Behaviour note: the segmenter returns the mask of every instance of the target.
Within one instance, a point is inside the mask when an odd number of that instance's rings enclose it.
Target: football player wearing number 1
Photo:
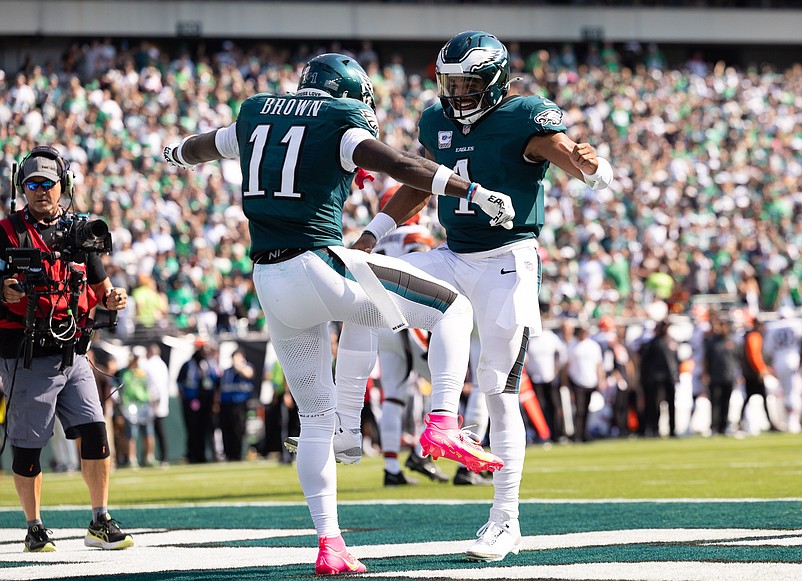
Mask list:
[[[337,517],[335,456],[332,449],[337,401],[331,373],[332,364],[328,323],[333,320],[354,323],[370,341],[374,336],[369,327],[403,328],[407,325],[432,330],[431,359],[442,392],[461,386],[468,357],[472,310],[467,299],[453,288],[399,260],[342,248],[342,210],[358,167],[386,173],[397,180],[432,193],[462,196],[475,192],[494,224],[503,225],[515,216],[508,196],[482,188],[429,160],[396,151],[377,140],[378,126],[373,108],[373,88],[366,73],[353,58],[337,54],[325,54],[314,58],[304,68],[296,95],[257,94],[244,102],[233,125],[184,138],[181,143],[164,149],[165,161],[183,168],[221,158],[239,158],[243,179],[243,211],[249,220],[255,285],[276,352],[298,407],[302,427],[297,450],[298,475],[319,539],[316,574],[364,572],[366,567],[350,554],[341,536]],[[498,459],[480,449],[473,456],[478,463],[500,464]],[[340,361],[337,367],[350,367],[348,361]]]
[[[504,469],[493,474],[494,498],[489,519],[465,554],[471,560],[498,561],[520,546],[519,493],[525,450],[525,430],[518,399],[519,383],[529,335],[541,333],[538,299],[541,271],[536,241],[544,221],[543,179],[551,162],[595,190],[607,187],[613,179],[613,168],[587,143],[576,143],[565,135],[564,114],[556,104],[538,96],[507,96],[510,81],[509,58],[506,47],[493,35],[479,31],[467,31],[454,36],[441,50],[435,63],[440,101],[423,112],[419,124],[419,138],[429,157],[467,178],[480,180],[511,195],[517,211],[512,230],[492,229],[478,213],[472,199],[438,198],[438,216],[446,231],[447,243],[432,251],[407,255],[404,260],[447,281],[467,296],[474,307],[481,348],[477,374],[479,387],[485,395],[490,418],[490,449],[504,461]],[[403,185],[396,193],[377,217],[380,224],[388,218],[398,223],[428,201],[428,194]],[[370,223],[354,248],[369,250],[381,232]]]

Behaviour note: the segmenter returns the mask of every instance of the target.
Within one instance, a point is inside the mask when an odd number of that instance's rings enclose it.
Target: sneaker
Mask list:
[[[403,472],[393,473],[386,470],[384,472],[384,486],[393,486],[416,485],[420,482],[418,480],[410,477],[406,477]]]
[[[460,465],[454,477],[453,482],[454,485],[493,486],[492,476],[489,476],[484,473],[475,473],[471,472],[466,468]]]
[[[429,457],[421,457],[413,450],[404,465],[409,469],[420,473],[437,482],[446,482],[449,480],[448,476],[441,471]]]
[[[42,525],[33,525],[28,530],[24,542],[25,547],[23,552],[56,552],[55,544],[50,537],[52,531],[43,527]]]
[[[117,521],[106,515],[106,519],[90,522],[84,541],[85,546],[90,547],[95,547],[108,550],[131,548],[135,545],[131,535],[126,534],[121,530]]]
[[[362,434],[360,429],[348,429],[341,426],[339,414],[335,414],[335,430],[333,440],[333,447],[336,461],[345,464],[354,464],[359,463],[362,457],[363,450],[362,445]]]
[[[521,540],[520,527],[517,519],[511,519],[502,511],[491,508],[491,518],[477,533],[478,540],[466,551],[467,560],[487,562],[503,560],[509,553],[519,554]]]
[[[434,460],[444,457],[462,464],[471,471],[478,472],[485,470],[493,471],[500,470],[503,466],[503,461],[498,457],[484,450],[475,440],[474,435],[467,430],[459,428],[463,419],[437,414],[428,414],[425,419],[427,426],[420,438],[423,455],[430,455]]]
[[[334,453],[336,462],[346,464],[356,464],[362,459],[362,437],[361,430],[346,429],[341,426],[339,416],[335,414],[336,421],[333,442]],[[289,436],[284,441],[284,447],[293,454],[297,453],[299,438],[298,436]]]
[[[337,551],[328,545],[329,538],[319,537],[319,551],[315,566],[315,571],[317,575],[336,575],[344,573],[363,573],[367,570],[365,566],[349,552],[347,548]]]

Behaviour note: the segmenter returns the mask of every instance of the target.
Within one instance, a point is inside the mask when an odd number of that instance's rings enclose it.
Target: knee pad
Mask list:
[[[20,448],[12,445],[13,456],[12,469],[14,473],[24,477],[35,477],[41,473],[40,456],[41,448]]]
[[[110,456],[106,427],[105,423],[99,422],[84,424],[74,427],[79,432],[81,439],[81,458],[88,460],[99,460],[104,459]]]

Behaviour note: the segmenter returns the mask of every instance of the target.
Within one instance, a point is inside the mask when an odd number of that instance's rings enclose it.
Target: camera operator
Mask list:
[[[57,413],[69,439],[80,438],[81,472],[89,490],[93,516],[84,541],[84,545],[106,549],[119,549],[134,546],[132,537],[122,532],[107,510],[110,466],[109,449],[104,417],[94,377],[85,354],[88,342],[76,350],[76,339],[90,334],[86,327],[90,311],[98,302],[109,311],[117,311],[125,307],[127,296],[125,289],[113,288],[97,251],[73,252],[63,237],[64,223],[72,216],[58,204],[62,195],[72,197],[73,184],[68,162],[52,146],[35,147],[22,162],[14,180],[16,192],[26,194],[27,204],[23,209],[0,221],[0,254],[3,278],[0,312],[0,378],[8,396],[7,436],[13,452],[13,479],[27,522],[25,552],[51,552],[56,550],[50,531],[42,523],[40,509],[42,478],[39,453],[52,436]],[[44,258],[33,268],[13,264],[14,249],[30,249],[31,253]],[[25,363],[21,363],[26,342],[29,347]]]

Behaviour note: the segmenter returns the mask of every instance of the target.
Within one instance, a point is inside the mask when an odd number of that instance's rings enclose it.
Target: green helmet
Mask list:
[[[436,72],[439,95],[445,115],[464,124],[470,124],[476,121],[499,104],[508,91],[510,80],[509,58],[507,49],[494,35],[480,31],[467,31],[454,36],[441,50],[436,61]]]
[[[334,53],[325,53],[310,60],[303,69],[298,87],[298,92],[311,89],[324,92],[336,98],[351,98],[364,102],[375,110],[375,105],[373,87],[370,79],[365,71],[354,58],[345,55]]]

